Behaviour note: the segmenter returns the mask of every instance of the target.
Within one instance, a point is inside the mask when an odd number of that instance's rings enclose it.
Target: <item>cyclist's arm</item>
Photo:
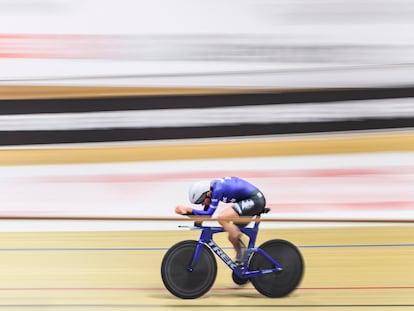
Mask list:
[[[209,206],[205,206],[204,209],[205,210],[201,210],[193,209],[192,212],[195,215],[206,215],[211,216],[215,211],[219,204],[220,199],[222,194],[222,190],[220,189],[216,189],[213,193]]]
[[[217,207],[210,204],[208,207],[203,210],[193,209],[192,210],[193,215],[197,215],[210,216],[215,212],[216,208]]]

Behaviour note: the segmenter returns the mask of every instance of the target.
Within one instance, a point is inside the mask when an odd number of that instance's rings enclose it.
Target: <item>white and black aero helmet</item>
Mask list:
[[[194,184],[190,186],[189,191],[189,198],[190,202],[196,204],[200,204],[204,201],[207,196],[207,194],[210,189],[211,185],[211,181],[209,180],[204,180],[196,182]]]

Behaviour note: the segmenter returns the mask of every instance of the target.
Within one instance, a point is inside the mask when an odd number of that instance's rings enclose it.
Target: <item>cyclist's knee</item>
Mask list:
[[[231,223],[228,220],[222,219],[226,217],[221,216],[218,216],[217,219],[218,223],[222,226],[224,227],[228,225],[229,224]]]

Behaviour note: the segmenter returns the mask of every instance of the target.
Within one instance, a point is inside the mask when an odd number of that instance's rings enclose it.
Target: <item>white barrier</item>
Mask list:
[[[385,153],[323,156],[258,158],[170,161],[69,165],[14,166],[0,166],[0,195],[1,201],[0,218],[9,220],[2,222],[1,230],[11,231],[16,230],[80,230],[106,229],[119,230],[137,230],[148,227],[138,222],[126,222],[120,220],[129,218],[178,217],[174,213],[175,204],[188,204],[187,193],[188,186],[195,180],[233,175],[243,177],[258,185],[266,196],[268,206],[273,211],[262,218],[277,219],[303,219],[308,222],[319,219],[366,220],[375,219],[381,221],[414,219],[414,202],[413,181],[414,177],[413,152],[401,153]],[[40,227],[35,221],[44,218],[59,220],[72,219],[78,220],[60,227],[56,222],[42,222]],[[103,223],[86,221],[107,217],[119,220]],[[177,224],[170,221],[167,228],[177,228]],[[218,214],[225,205],[219,205]],[[22,221],[31,217],[31,222]],[[20,222],[11,222],[20,218]],[[154,228],[154,222],[149,227]],[[282,226],[278,223],[272,226]]]
[[[270,1],[258,0],[198,1],[181,0],[172,2],[167,0],[144,1],[132,0],[114,1],[83,0],[61,1],[32,0],[17,2],[0,0],[0,84],[36,84],[180,86],[289,87],[408,85],[414,81],[414,44],[414,23],[411,17],[414,7],[410,0],[330,1],[315,0],[301,1]]]

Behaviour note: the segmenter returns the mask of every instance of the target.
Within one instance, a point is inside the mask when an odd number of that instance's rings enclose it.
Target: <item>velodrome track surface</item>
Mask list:
[[[305,260],[306,268],[304,278],[298,289],[286,298],[273,299],[262,296],[249,284],[242,288],[232,283],[230,270],[218,259],[218,275],[212,289],[204,296],[194,300],[182,300],[171,295],[163,286],[160,274],[161,259],[170,245],[185,239],[197,239],[199,232],[186,229],[167,231],[60,232],[14,233],[0,233],[0,273],[2,282],[0,288],[0,307],[5,310],[192,310],[237,310],[244,309],[265,310],[271,309],[289,310],[414,310],[414,269],[411,262],[414,255],[414,226],[341,227],[317,228],[264,229],[259,234],[258,243],[275,238],[287,239],[299,246]],[[216,239],[232,257],[233,254],[225,235],[221,234]]]

